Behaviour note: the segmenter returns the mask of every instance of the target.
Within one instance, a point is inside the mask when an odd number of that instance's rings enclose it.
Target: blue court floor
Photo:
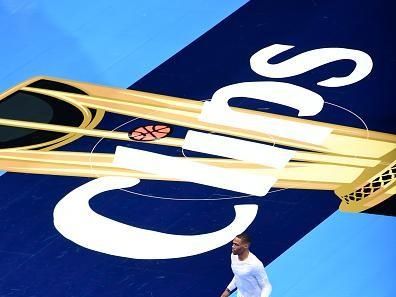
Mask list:
[[[338,88],[323,88],[316,83],[327,78],[344,76],[356,67],[350,60],[337,61],[298,76],[277,81],[297,84],[320,94],[326,101],[352,110],[362,118],[370,130],[396,134],[394,115],[396,104],[393,98],[394,71],[396,64],[394,39],[396,28],[392,12],[394,8],[392,1],[315,1],[203,0],[181,1],[91,1],[1,0],[0,5],[0,93],[33,76],[46,76],[112,87],[142,91],[201,101],[210,99],[215,91],[227,85],[260,80],[276,81],[276,78],[263,78],[251,70],[249,60],[254,53],[272,44],[294,45],[295,49],[269,61],[274,64],[297,54],[316,48],[335,47],[362,50],[371,56],[374,65],[371,74],[357,84]],[[287,189],[271,193],[264,197],[252,197],[233,199],[218,199],[231,196],[230,192],[178,182],[148,181],[139,185],[137,191],[142,195],[120,192],[99,196],[88,204],[98,213],[127,225],[178,235],[195,235],[213,232],[224,228],[234,220],[234,205],[258,204],[258,214],[247,230],[253,237],[252,250],[263,262],[273,287],[272,297],[394,297],[396,290],[396,235],[395,200],[378,210],[361,213],[348,213],[339,210],[340,199],[332,191]],[[105,254],[82,247],[62,236],[54,226],[53,211],[58,202],[68,193],[93,179],[88,177],[6,172],[0,167],[0,297],[23,296],[96,297],[135,296],[219,296],[232,278],[229,258],[231,250],[229,244],[195,256],[173,259],[157,259],[139,260]],[[118,142],[86,136],[57,149],[63,151],[113,153]],[[152,123],[139,119],[123,127],[134,118],[108,111],[98,125],[98,129],[118,131]],[[316,120],[363,129],[360,120],[327,104]],[[175,137],[184,137],[187,129],[175,127],[172,132]],[[165,149],[157,152],[181,156],[181,151]],[[17,106],[21,112],[28,112],[28,106]],[[251,108],[264,108],[249,100]],[[0,158],[6,154],[0,147]],[[66,120],[73,115],[63,114]]]

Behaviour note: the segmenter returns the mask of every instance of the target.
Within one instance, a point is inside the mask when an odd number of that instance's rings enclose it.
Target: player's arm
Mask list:
[[[255,277],[259,285],[262,289],[260,297],[269,297],[271,293],[272,289],[272,287],[270,283],[266,272],[265,271],[264,266],[260,263],[261,264],[257,266],[255,270]]]
[[[229,284],[222,294],[221,297],[228,297],[232,291],[236,288],[235,279],[235,277],[234,277]]]

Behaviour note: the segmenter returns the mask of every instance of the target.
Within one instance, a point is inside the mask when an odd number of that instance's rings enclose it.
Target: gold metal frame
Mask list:
[[[66,102],[72,105],[80,111],[83,116],[83,120],[79,126],[79,128],[92,129],[98,125],[103,118],[105,113],[103,110],[98,109],[93,118],[91,111],[85,106],[79,103],[74,100],[69,100],[66,96],[57,96],[50,96],[53,98],[61,100]],[[54,140],[34,145],[26,146],[17,149],[39,149],[48,151],[65,145],[72,142],[77,139],[81,137],[82,135],[78,133],[69,133]],[[15,86],[11,88],[2,94],[0,94],[0,101],[6,97],[20,90],[27,90],[26,86],[44,78],[45,77],[34,77]],[[3,121],[3,124],[7,125],[7,120],[1,119],[0,121]]]
[[[332,132],[323,145],[313,145],[248,130],[201,122],[198,119],[203,102],[130,90],[105,87],[92,84],[45,77],[37,77],[20,84],[1,95],[0,100],[15,91],[22,90],[47,95],[67,102],[79,108],[86,117],[80,127],[72,127],[4,119],[0,119],[0,125],[28,128],[66,133],[59,142],[46,144],[38,147],[28,147],[0,150],[0,168],[7,171],[31,173],[94,177],[108,175],[133,176],[145,179],[165,179],[154,175],[117,168],[111,165],[113,154],[94,154],[79,152],[57,152],[51,150],[85,135],[90,136],[130,141],[126,132],[116,132],[94,129],[106,111],[206,131],[224,134],[267,143],[274,143],[292,148],[297,153],[284,169],[280,170],[233,160],[211,158],[197,159],[197,161],[228,167],[274,175],[279,179],[275,187],[326,190],[334,190],[342,201],[339,209],[356,212],[363,211],[374,206],[396,193],[396,171],[395,167],[396,151],[396,135],[370,131],[344,126],[238,108],[232,108],[240,112],[273,118],[331,128]],[[90,95],[86,95],[36,88],[26,86],[40,79],[57,81],[80,89]],[[153,145],[182,146],[183,139],[169,137],[151,142]],[[93,119],[89,117],[89,109],[96,109],[97,113]]]

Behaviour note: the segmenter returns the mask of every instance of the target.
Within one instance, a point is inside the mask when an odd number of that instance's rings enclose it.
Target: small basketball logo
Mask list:
[[[156,140],[161,139],[169,135],[171,131],[170,127],[166,125],[145,125],[147,126],[142,126],[135,129],[128,133],[128,135],[131,140],[138,141],[152,141]]]

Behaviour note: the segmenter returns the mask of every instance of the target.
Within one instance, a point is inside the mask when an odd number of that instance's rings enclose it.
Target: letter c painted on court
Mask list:
[[[257,213],[258,205],[235,205],[235,220],[223,229],[211,233],[196,235],[179,235],[163,233],[131,226],[108,218],[93,211],[89,205],[89,201],[97,195],[107,191],[135,186],[141,181],[137,178],[119,177],[108,176],[95,179],[75,189],[58,202],[54,210],[54,224],[56,228],[63,236],[79,245],[92,250],[111,255],[136,259],[165,259],[187,257],[207,252],[227,244],[237,235],[243,232],[252,223]]]

